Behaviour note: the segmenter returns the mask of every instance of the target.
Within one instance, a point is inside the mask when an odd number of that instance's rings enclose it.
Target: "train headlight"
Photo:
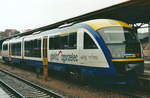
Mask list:
[[[125,66],[125,70],[128,71],[132,70],[138,65],[136,64],[126,64]]]

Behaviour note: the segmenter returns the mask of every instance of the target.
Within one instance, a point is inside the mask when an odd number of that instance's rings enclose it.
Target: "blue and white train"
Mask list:
[[[123,81],[128,77],[133,74],[139,75],[144,72],[144,60],[141,45],[134,31],[131,26],[123,22],[117,20],[103,19],[95,19],[97,20],[92,20],[67,26],[61,27],[54,29],[40,32],[36,32],[30,35],[19,37],[12,38],[7,40],[3,42],[2,47],[2,57],[4,62],[22,63],[41,68],[43,65],[43,60],[48,64],[48,68],[54,70],[68,73],[92,79],[99,79],[106,78],[114,80]]]

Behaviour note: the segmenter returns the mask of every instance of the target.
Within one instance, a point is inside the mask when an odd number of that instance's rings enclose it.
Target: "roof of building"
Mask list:
[[[150,0],[132,0],[119,4],[102,9],[92,12],[82,15],[68,19],[52,24],[42,27],[29,31],[19,34],[21,36],[27,35],[32,33],[35,32],[45,30],[56,28],[61,25],[68,23],[74,22],[78,22],[94,19],[101,19],[99,18],[108,19],[114,19],[124,21],[130,24],[141,23],[146,23],[150,22]],[[16,36],[18,36],[17,34]]]

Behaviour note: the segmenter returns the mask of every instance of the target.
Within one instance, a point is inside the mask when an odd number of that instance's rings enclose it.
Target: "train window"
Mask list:
[[[61,49],[68,49],[68,35],[64,35],[66,36],[61,36]]]
[[[74,33],[70,33],[69,36],[69,41],[68,39],[69,46],[68,44],[69,47],[67,48],[72,49],[76,49],[77,47],[77,33],[75,31]]]
[[[25,46],[25,56],[30,56],[30,42],[29,41],[25,41],[24,48]]]
[[[56,37],[49,38],[49,49],[60,49],[60,44],[61,46],[60,40],[60,36],[54,36]]]
[[[21,56],[21,42],[17,42],[19,43],[14,43],[10,44],[11,50],[12,53],[10,53],[14,56]]]
[[[76,49],[77,47],[77,34],[78,33],[74,32],[66,35],[57,36],[49,38],[49,49],[53,50],[54,49]]]
[[[86,33],[84,33],[84,49],[97,49],[98,48],[92,38]]]
[[[8,50],[8,44],[4,44],[3,46],[3,50]]]
[[[54,39],[53,38],[49,38],[49,49],[54,49],[54,44],[51,44],[55,41],[53,41]]]
[[[41,40],[39,39],[35,39],[34,41],[33,39],[32,45],[33,43],[32,56],[35,57],[41,57]]]
[[[55,42],[54,46],[54,49],[60,49],[61,43],[60,36],[56,36],[54,39],[54,44]]]
[[[25,56],[30,57],[41,57],[41,39],[33,39],[35,40],[25,41]]]

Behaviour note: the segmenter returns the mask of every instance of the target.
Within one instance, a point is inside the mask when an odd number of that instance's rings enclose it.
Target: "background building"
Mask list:
[[[8,37],[10,37],[14,35],[21,33],[15,29],[7,29],[4,31],[0,31],[0,40],[2,40]]]
[[[7,29],[4,31],[0,31],[0,40],[2,40],[4,39],[12,36],[20,33],[20,32],[15,29]],[[1,58],[1,53],[2,45],[2,41],[1,41],[0,45],[1,43],[0,48],[0,56]]]

